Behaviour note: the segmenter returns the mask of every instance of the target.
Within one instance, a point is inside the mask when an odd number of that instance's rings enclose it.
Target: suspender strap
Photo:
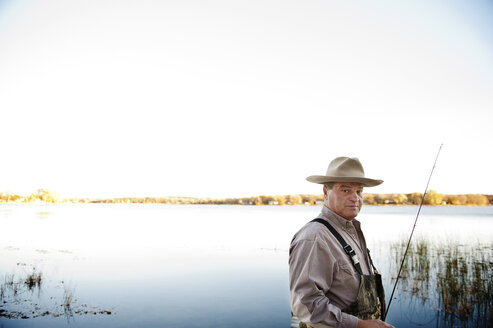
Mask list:
[[[374,273],[378,274],[379,273],[375,266],[374,265],[372,259],[370,255],[370,251],[367,247],[367,251],[370,263],[374,271]]]
[[[358,273],[362,275],[362,270],[357,256],[355,252],[350,245],[346,243],[346,242],[340,234],[326,221],[322,219],[318,218],[315,219],[310,222],[317,222],[322,224],[326,226],[330,232],[334,235],[350,258],[351,259],[354,266]]]

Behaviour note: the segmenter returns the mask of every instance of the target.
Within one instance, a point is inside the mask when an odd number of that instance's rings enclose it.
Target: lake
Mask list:
[[[0,204],[1,237],[0,242],[0,327],[270,327],[289,328],[291,319],[289,301],[288,272],[288,250],[292,236],[305,223],[318,216],[320,206],[276,206],[81,204],[46,205],[36,204]],[[493,316],[493,207],[422,207],[411,247],[386,320],[398,327],[487,327]],[[383,275],[388,302],[406,243],[414,223],[417,207],[365,206],[359,216],[375,264]]]

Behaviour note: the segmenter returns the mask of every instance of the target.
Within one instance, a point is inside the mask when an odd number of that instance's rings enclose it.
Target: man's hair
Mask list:
[[[333,186],[334,186],[334,182],[326,182],[328,183],[324,183],[324,185],[328,190],[332,190]]]

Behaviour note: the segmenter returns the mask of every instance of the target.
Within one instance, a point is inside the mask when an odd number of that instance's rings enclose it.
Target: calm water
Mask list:
[[[291,207],[148,205],[4,205],[0,205],[0,220],[2,235],[0,239],[0,312],[5,311],[0,319],[0,327],[290,327],[288,275],[288,247],[293,234],[306,222],[314,218],[320,211],[320,207]],[[493,207],[424,207],[421,213],[404,272],[406,278],[400,281],[387,320],[399,327],[487,326],[485,319],[491,318],[491,290],[482,293],[481,289],[492,288],[493,259]],[[408,237],[417,211],[417,207],[365,207],[359,217],[376,265],[383,274],[388,299],[402,256],[402,242]]]

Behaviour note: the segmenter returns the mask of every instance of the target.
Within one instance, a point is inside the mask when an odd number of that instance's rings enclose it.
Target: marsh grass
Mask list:
[[[13,293],[14,287],[14,275],[12,274],[5,274],[3,281],[3,282],[0,286],[0,301],[3,301],[7,295],[9,291],[12,291]]]
[[[73,316],[72,305],[72,304],[74,300],[74,288],[71,287],[65,284],[63,286],[64,290],[63,295],[62,305],[64,309],[64,312],[66,316]]]
[[[47,303],[41,304],[40,299],[42,289],[46,289],[44,275],[34,267],[30,273],[5,274],[2,281],[0,281],[0,318],[21,319],[35,318],[45,316],[59,317],[64,316],[68,318],[72,317],[77,314],[80,315],[98,314],[111,315],[114,311],[90,307],[86,304],[79,304],[75,296],[75,289],[65,282],[61,281],[63,292],[61,298],[55,297],[50,297],[51,304]],[[37,295],[33,293],[34,289],[38,291]],[[56,289],[60,288],[59,284]]]
[[[444,320],[452,326],[456,325],[461,322],[467,322],[471,321],[474,326],[485,326],[493,320],[491,316],[493,308],[493,298],[492,294],[493,282],[493,276],[492,264],[488,262],[488,258],[472,258],[471,256],[455,258],[445,256],[442,260],[446,271],[438,273],[438,282],[440,306],[444,313]]]
[[[16,274],[5,274],[3,281],[0,285],[0,300],[4,301],[10,297],[16,297],[22,294],[26,291],[25,287],[29,290],[33,290],[34,287],[41,288],[42,274],[34,268],[32,273],[28,274],[25,278],[16,278]]]
[[[39,291],[41,288],[42,277],[42,273],[41,272],[37,272],[35,268],[33,268],[33,272],[27,276],[24,282],[27,286],[29,290],[33,290],[36,286],[37,287]]]
[[[34,313],[32,308],[36,306],[31,306],[29,299],[34,296],[32,292],[37,288],[38,292],[38,297],[41,292],[42,280],[43,282],[42,274],[34,267],[32,267],[32,272],[27,274],[25,272],[17,275],[13,273],[9,274],[5,274],[2,282],[0,285],[0,317],[15,318],[29,318],[25,311],[20,310],[20,308],[25,307],[31,308],[30,312]]]
[[[493,265],[491,261],[493,250],[493,244],[487,245],[482,244],[464,245],[452,242],[442,243],[435,243],[419,239],[411,244],[404,263],[399,282],[399,289],[411,298],[420,298],[422,303],[426,304],[433,309],[438,309],[437,324],[446,327],[487,327],[493,320]],[[394,267],[390,269],[394,274],[393,279],[395,279],[405,251],[406,242],[399,241],[390,245],[394,260]]]

